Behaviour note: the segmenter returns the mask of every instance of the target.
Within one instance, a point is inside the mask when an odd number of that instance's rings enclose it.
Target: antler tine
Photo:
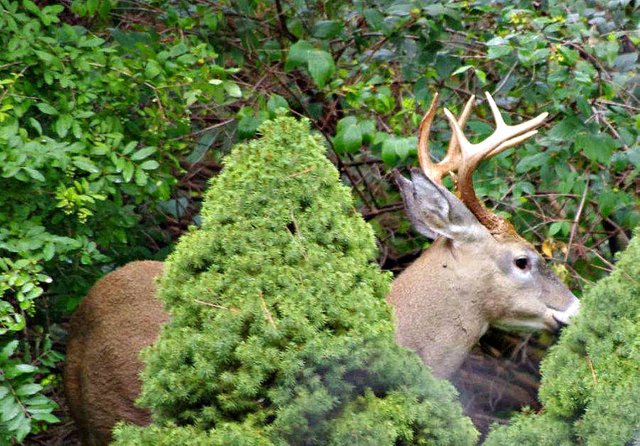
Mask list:
[[[450,111],[445,109],[446,116],[459,144],[462,158],[458,173],[459,177],[458,188],[462,201],[483,225],[493,234],[508,232],[512,230],[510,224],[485,208],[479,201],[473,188],[472,177],[473,173],[481,161],[497,154],[529,138],[537,133],[536,128],[542,124],[548,113],[543,113],[532,119],[513,126],[506,124],[498,108],[490,94],[485,93],[493,115],[496,126],[495,130],[489,137],[477,144],[473,144],[469,142],[458,123]]]
[[[438,184],[442,184],[442,178],[449,173],[459,169],[462,158],[456,134],[452,133],[447,152],[444,158],[439,163],[434,163],[430,158],[428,146],[428,140],[432,121],[436,111],[438,100],[438,93],[435,93],[434,98],[421,122],[419,129],[418,146],[418,157],[420,166],[424,174]],[[469,116],[476,96],[472,96],[467,102],[462,113],[458,119],[457,124],[460,128],[464,127]]]
[[[461,152],[459,143],[455,133],[452,132],[446,156],[442,159],[441,163],[447,167],[446,171],[451,172],[456,170],[459,168],[461,160]],[[463,129],[471,112],[475,99],[475,95],[472,95],[466,103],[462,113],[458,119],[458,126]]]
[[[484,158],[495,155],[524,140],[518,137],[526,135],[529,137],[533,135],[532,131],[541,125],[548,115],[546,112],[539,115],[535,118],[513,126],[505,123],[496,104],[491,95],[487,91],[486,95],[496,124],[496,129],[490,136],[480,143],[474,144],[470,143],[464,134],[462,130],[449,110],[445,109],[445,114],[458,141],[462,153],[463,163],[467,165],[476,165]]]
[[[419,128],[418,145],[418,156],[419,164],[423,172],[427,177],[431,178],[435,165],[430,159],[428,144],[428,141],[430,133],[431,124],[436,111],[439,94],[435,93],[429,108],[421,121]]]

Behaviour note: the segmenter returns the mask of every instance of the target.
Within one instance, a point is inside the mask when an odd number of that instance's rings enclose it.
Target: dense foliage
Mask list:
[[[466,2],[396,1],[310,3],[269,1],[190,3],[158,0],[150,3],[163,17],[218,45],[229,60],[241,67],[241,78],[255,90],[238,104],[236,131],[240,137],[250,136],[274,103],[286,103],[313,121],[331,143],[337,163],[357,193],[364,216],[375,219],[386,242],[386,258],[390,266],[413,246],[402,236],[409,226],[386,213],[399,208],[399,197],[387,182],[388,168],[415,164],[416,138],[411,136],[435,91],[440,91],[442,103],[457,111],[470,95],[489,90],[510,116],[531,117],[544,110],[551,113],[547,130],[512,154],[503,154],[485,165],[477,177],[478,193],[507,213],[524,235],[543,247],[544,254],[559,261],[559,270],[580,286],[610,268],[607,241],[614,252],[628,241],[629,229],[640,223],[635,191],[640,160],[638,110],[638,5],[628,1],[612,2],[584,1],[515,2],[487,1]],[[487,107],[482,107],[467,127],[471,133],[484,138],[492,130]],[[450,135],[445,119],[437,120],[432,149],[438,157]]]
[[[41,8],[30,2],[0,1],[0,126],[0,325],[0,444],[12,437],[20,440],[44,423],[58,420],[51,412],[56,405],[39,392],[56,377],[48,371],[62,356],[51,349],[51,341],[37,318],[27,327],[27,318],[35,316],[39,305],[53,316],[73,309],[92,281],[103,272],[101,266],[139,255],[151,255],[141,248],[145,237],[135,210],[140,203],[153,207],[155,202],[168,199],[176,181],[171,172],[188,146],[181,138],[190,134],[190,107],[196,100],[219,101],[239,89],[236,84],[226,80],[227,71],[213,62],[216,55],[210,45],[188,39],[168,39],[161,42],[157,37],[114,34],[111,43],[84,28],[61,23],[58,15],[64,10],[59,4]],[[48,292],[47,299],[40,303],[45,288]],[[15,337],[24,332],[20,345]]]
[[[340,183],[337,171],[324,155],[325,149],[318,137],[310,136],[308,125],[291,118],[280,118],[260,126],[261,138],[245,145],[238,145],[225,160],[225,170],[213,180],[203,202],[202,227],[182,237],[167,261],[159,293],[172,317],[154,346],[144,354],[147,365],[143,375],[142,403],[152,409],[156,426],[150,429],[128,427],[117,432],[118,444],[171,444],[180,438],[179,444],[257,444],[342,445],[346,444],[391,445],[400,443],[450,445],[473,444],[476,434],[469,419],[463,416],[451,384],[433,378],[415,354],[395,345],[390,309],[385,300],[390,278],[375,265],[376,247],[373,231],[354,210],[349,190]]]
[[[542,415],[519,415],[510,426],[497,428],[489,436],[486,445],[626,445],[640,438],[640,408],[638,401],[640,394],[640,265],[640,238],[637,231],[627,250],[622,254],[614,272],[587,291],[582,299],[583,309],[575,323],[566,329],[558,344],[554,346],[542,364],[543,379],[539,397],[545,406]]]
[[[637,76],[640,15],[637,2],[589,0],[439,2],[419,0],[384,0],[347,2],[164,0],[121,2],[110,0],[41,1],[0,0],[0,201],[0,371],[0,412],[9,415],[0,416],[0,441],[38,432],[54,419],[49,415],[54,404],[42,395],[55,393],[65,318],[98,276],[132,258],[162,257],[170,248],[169,231],[159,231],[156,222],[165,213],[177,215],[184,206],[197,209],[201,189],[191,184],[174,188],[183,170],[201,171],[198,161],[218,160],[236,140],[252,137],[260,123],[284,106],[309,119],[331,147],[330,157],[354,192],[359,210],[374,225],[381,244],[380,264],[398,272],[425,243],[410,231],[395,187],[388,182],[388,170],[415,165],[415,129],[435,90],[455,113],[469,96],[488,90],[514,120],[549,111],[549,123],[536,139],[487,163],[476,175],[478,193],[510,218],[522,234],[540,247],[575,290],[604,275],[612,266],[613,253],[628,243],[629,230],[639,223],[638,200],[640,82]],[[491,132],[488,108],[479,99],[477,112],[467,128],[480,138]],[[441,154],[450,134],[444,119],[436,119],[431,146],[436,157]]]

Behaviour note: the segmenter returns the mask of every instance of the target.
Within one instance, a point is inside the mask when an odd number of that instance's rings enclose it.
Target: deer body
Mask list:
[[[470,109],[470,100],[458,122],[446,110],[453,132],[448,154],[440,164],[429,161],[427,140],[431,120],[435,111],[436,99],[421,124],[418,148],[421,170],[413,170],[411,181],[398,175],[396,179],[404,200],[407,212],[417,231],[436,241],[416,261],[394,280],[388,301],[395,309],[396,338],[399,344],[416,351],[437,376],[448,377],[458,369],[467,354],[491,324],[497,324],[535,329],[555,330],[566,323],[580,308],[577,299],[548,268],[532,246],[517,235],[508,223],[491,213],[478,202],[471,183],[472,172],[482,159],[495,154],[534,134],[533,129],[541,124],[544,115],[516,126],[506,126],[490,96],[488,96],[497,125],[497,131],[481,144],[470,144],[461,132]],[[149,414],[133,404],[140,390],[139,375],[143,365],[138,357],[139,351],[154,342],[168,316],[156,298],[155,279],[163,272],[160,262],[134,262],[107,275],[94,286],[72,318],[70,330],[64,379],[69,405],[86,445],[106,445],[110,439],[111,429],[119,419],[144,425],[150,421]],[[457,169],[459,175],[460,199],[441,185],[442,176]]]
[[[156,294],[156,278],[163,272],[162,262],[139,261],[130,263],[104,277],[94,285],[71,318],[64,376],[65,393],[71,413],[76,422],[84,445],[106,445],[111,441],[111,429],[121,420],[140,425],[147,425],[151,420],[149,412],[139,408],[133,404],[140,392],[140,382],[138,376],[144,366],[138,356],[142,349],[152,344],[158,337],[162,324],[168,321],[168,316]]]

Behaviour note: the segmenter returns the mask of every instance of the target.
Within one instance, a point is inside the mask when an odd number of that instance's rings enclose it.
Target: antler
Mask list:
[[[418,147],[418,156],[420,167],[425,175],[438,184],[442,184],[442,178],[447,175],[458,170],[460,166],[461,158],[461,154],[456,134],[452,133],[447,152],[445,156],[439,163],[431,162],[428,145],[428,140],[432,121],[435,114],[438,101],[438,93],[436,93],[428,110],[422,120],[419,128]],[[460,128],[464,127],[472,108],[476,96],[472,96],[467,102],[457,122]]]
[[[461,155],[461,161],[458,171],[458,188],[462,201],[483,225],[493,234],[511,232],[512,228],[510,224],[490,211],[480,203],[473,188],[472,177],[474,171],[483,159],[487,159],[502,152],[508,148],[520,143],[537,133],[535,129],[541,125],[548,114],[546,112],[528,121],[512,126],[505,123],[496,104],[490,94],[486,93],[496,126],[495,131],[482,142],[475,144],[470,143],[464,134],[462,127],[449,110],[445,108],[445,113],[460,149]]]

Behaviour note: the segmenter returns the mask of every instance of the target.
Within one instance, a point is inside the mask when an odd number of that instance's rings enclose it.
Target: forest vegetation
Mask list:
[[[639,385],[625,374],[637,369],[639,349],[626,338],[638,332],[638,308],[627,295],[638,295],[633,262],[638,250],[632,244],[617,273],[607,278],[639,223],[640,107],[639,45],[640,5],[629,0],[597,1],[440,1],[406,0],[344,1],[72,0],[59,1],[0,0],[0,207],[0,443],[59,444],[74,437],[60,386],[68,317],[97,278],[133,259],[165,259],[189,227],[204,227],[209,216],[200,210],[209,178],[216,177],[233,146],[256,137],[261,123],[286,113],[308,122],[354,199],[357,210],[373,228],[378,247],[377,262],[383,270],[399,273],[429,242],[412,231],[390,172],[416,166],[416,129],[435,92],[456,115],[470,95],[489,91],[509,116],[528,119],[545,110],[551,115],[537,137],[481,166],[474,179],[479,196],[514,224],[520,234],[535,245],[567,284],[590,305],[576,327],[568,330],[545,363],[540,397],[546,408],[542,415],[518,417],[512,427],[496,430],[489,438],[526,444],[533,432],[548,431],[555,441],[604,443],[594,438],[616,438],[610,419],[623,420],[631,432],[637,420],[626,398]],[[492,342],[484,351],[514,362],[538,363],[540,352],[554,340],[551,336],[518,337],[490,331]],[[489,108],[480,100],[467,128],[478,140],[492,131]],[[441,157],[451,133],[444,119],[436,119],[431,137],[432,153]],[[597,421],[593,414],[605,409],[615,397],[621,410]],[[523,373],[536,383],[537,367],[526,365]],[[366,252],[372,257],[372,240],[368,238]],[[365,394],[366,404],[379,404]]]

